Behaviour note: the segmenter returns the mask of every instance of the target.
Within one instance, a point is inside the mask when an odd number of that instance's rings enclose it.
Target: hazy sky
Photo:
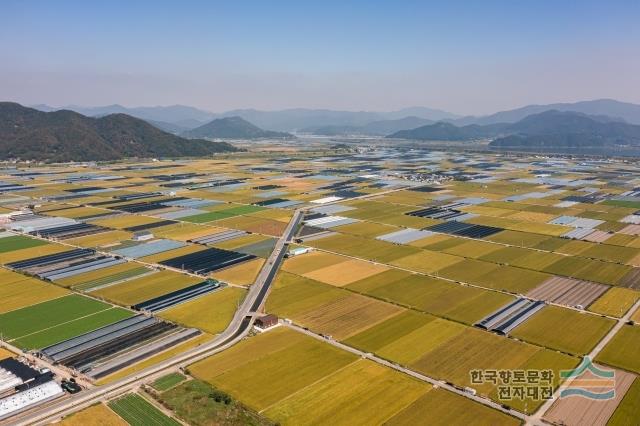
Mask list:
[[[388,110],[417,105],[439,108],[462,114],[481,114],[533,103],[582,100],[606,97],[640,103],[640,1],[535,0],[401,1],[311,0],[211,1],[130,1],[1,0],[0,5],[0,100],[12,100],[27,104],[75,105],[100,105],[118,103],[128,106],[186,104],[217,112],[237,108],[275,109],[301,107],[359,110]]]

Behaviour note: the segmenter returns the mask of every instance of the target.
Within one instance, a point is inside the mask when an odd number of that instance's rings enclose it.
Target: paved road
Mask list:
[[[277,242],[273,251],[265,263],[257,278],[227,328],[212,341],[183,353],[161,363],[107,385],[94,388],[52,403],[45,406],[41,406],[0,423],[16,425],[46,424],[71,413],[87,407],[101,400],[112,398],[127,392],[145,382],[165,374],[168,369],[188,363],[192,363],[228,348],[242,339],[251,329],[254,318],[252,313],[259,309],[263,304],[269,288],[281,261],[287,246],[291,239],[303,215],[302,211],[296,210],[285,231]]]
[[[618,319],[616,324],[614,326],[600,341],[588,355],[593,361],[601,351],[630,319],[634,312],[638,309],[640,309],[640,299],[627,312],[622,318]],[[529,425],[541,425],[545,424],[542,418],[558,398],[563,389],[566,389],[569,385],[570,381],[565,381],[554,393],[553,398],[545,402],[535,414],[530,417],[526,424]]]
[[[524,414],[516,411],[503,408],[500,404],[486,398],[480,397],[450,385],[443,381],[435,379],[386,360],[370,353],[366,353],[357,349],[341,343],[334,340],[325,338],[313,332],[293,324],[282,322],[283,325],[310,336],[328,343],[341,349],[368,359],[372,361],[408,375],[430,384],[444,389],[489,407],[500,411],[526,421],[528,417]]]

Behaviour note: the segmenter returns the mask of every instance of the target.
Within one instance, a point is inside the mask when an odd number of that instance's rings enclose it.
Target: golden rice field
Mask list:
[[[279,328],[243,341],[229,349],[190,366],[189,370],[194,376],[226,391],[257,411],[261,411],[354,362],[357,358],[356,356],[286,328]],[[262,392],[267,387],[270,392]]]
[[[303,276],[322,282],[340,287],[345,286],[352,283],[386,271],[390,269],[380,264],[375,264],[355,259],[349,259],[349,260],[328,266],[305,273]]]
[[[367,360],[359,360],[309,386],[305,390],[275,404],[264,411],[265,415],[283,424],[296,424],[305,425],[329,423],[339,425],[350,425],[356,419],[363,424],[380,424],[394,415],[431,390],[431,386],[398,372],[389,369]]]
[[[465,425],[470,424],[485,426],[515,426],[521,423],[516,418],[473,402],[466,398],[440,389],[433,389],[415,401],[410,405],[386,421],[385,425],[396,426],[425,423],[424,424],[448,426],[455,424]]]
[[[227,287],[199,297],[195,299],[172,307],[159,313],[161,317],[184,326],[198,328],[210,334],[217,334],[224,330],[231,320],[238,306],[242,302],[247,292],[241,288]]]
[[[125,426],[129,424],[121,418],[105,405],[101,403],[99,403],[64,418],[59,424],[62,426]]]
[[[640,326],[634,325],[624,325],[598,355],[595,360],[600,362],[638,374],[640,374],[640,360],[637,349],[640,344]]]
[[[2,347],[0,347],[0,360],[12,357],[15,355],[14,353]]]
[[[103,247],[118,243],[131,238],[132,234],[131,232],[123,231],[110,231],[78,238],[70,239],[66,241],[67,243],[89,248]]]
[[[337,264],[341,263],[347,260],[345,257],[317,250],[301,255],[292,257],[285,260],[282,267],[282,270],[299,275],[303,275],[312,271]]]
[[[529,342],[546,347],[577,355],[587,354],[605,335],[614,326],[614,320],[604,318],[554,306],[547,306],[535,314],[527,321],[512,332],[514,336]]]
[[[320,333],[331,335],[336,339],[344,339],[391,316],[396,315],[405,309],[393,305],[355,294],[347,295],[343,298],[315,307],[292,318],[298,323]]]
[[[61,297],[70,293],[69,291],[51,284],[8,271],[0,268],[0,313],[4,313],[42,302]]]
[[[44,256],[69,250],[69,247],[57,244],[48,244],[7,252],[0,253],[0,265],[32,258],[40,256]]]
[[[595,302],[589,306],[589,310],[593,312],[616,317],[620,317],[624,316],[640,297],[640,292],[631,289],[614,287],[609,290]]]
[[[258,258],[212,273],[210,276],[216,279],[224,282],[242,286],[247,286],[254,283],[258,274],[263,266],[265,261],[264,259]]]

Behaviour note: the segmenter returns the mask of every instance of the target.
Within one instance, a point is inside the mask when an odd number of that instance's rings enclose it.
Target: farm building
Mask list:
[[[312,249],[307,247],[300,247],[289,250],[287,254],[287,257],[292,257],[304,254],[309,252],[313,250]]]
[[[132,237],[133,242],[134,241],[146,241],[154,238],[154,234],[148,231],[138,231],[140,232],[135,232]]]
[[[0,361],[0,394],[5,396],[0,401],[0,420],[8,417],[25,410],[32,406],[52,399],[60,396],[64,393],[62,389],[53,379],[53,374],[48,371],[38,371],[23,363],[13,358],[7,358]]]
[[[272,314],[268,314],[263,316],[256,319],[255,322],[255,326],[263,330],[276,326],[278,323],[278,317]]]

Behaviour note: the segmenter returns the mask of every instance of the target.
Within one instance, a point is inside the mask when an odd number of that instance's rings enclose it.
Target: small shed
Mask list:
[[[132,239],[134,241],[145,241],[153,239],[154,237],[152,233],[148,231],[140,231],[134,233]]]
[[[274,326],[278,324],[278,317],[272,314],[268,314],[263,316],[256,319],[255,322],[255,326],[261,329],[266,329]]]

